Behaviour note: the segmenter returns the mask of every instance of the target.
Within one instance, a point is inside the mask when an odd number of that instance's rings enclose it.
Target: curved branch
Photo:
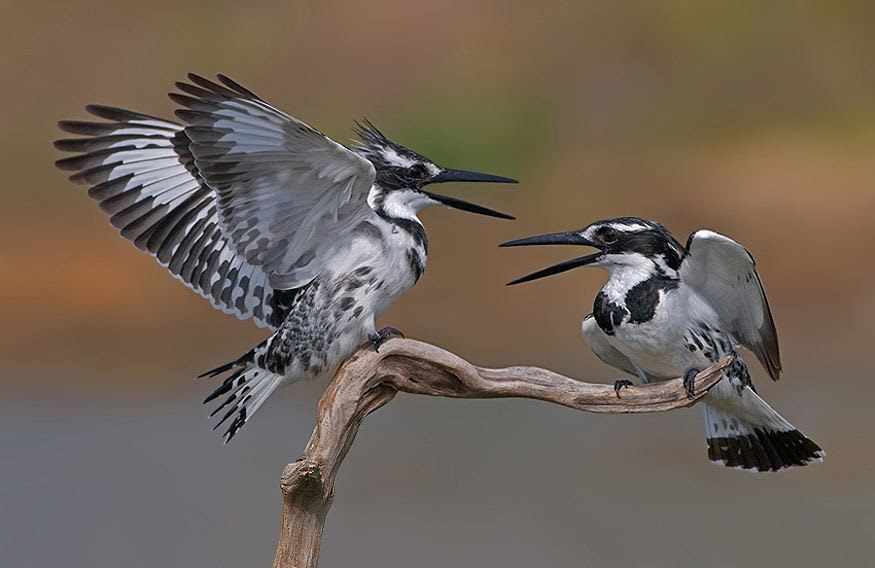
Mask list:
[[[731,361],[729,356],[695,376],[695,396],[688,398],[681,379],[641,386],[628,387],[618,396],[612,385],[581,382],[541,368],[520,366],[500,369],[480,368],[443,349],[416,340],[393,339],[382,346],[379,354],[369,345],[364,346],[342,365],[326,389],[318,405],[315,429],[300,459],[286,466],[282,478],[283,506],[280,535],[273,568],[316,568],[325,518],[332,501],[335,476],[365,416],[389,402],[397,392],[459,398],[486,398],[515,397],[537,399],[589,412],[611,413],[658,412],[692,405],[720,380],[722,369]]]

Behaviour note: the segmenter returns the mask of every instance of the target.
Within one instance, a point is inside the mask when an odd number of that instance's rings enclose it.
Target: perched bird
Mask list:
[[[225,396],[212,415],[224,411],[216,427],[231,419],[223,438],[228,442],[278,386],[331,374],[361,344],[370,338],[376,348],[394,332],[393,328],[375,329],[375,318],[417,281],[426,266],[427,236],[416,213],[433,203],[510,220],[509,215],[426,190],[426,186],[447,181],[516,183],[514,179],[441,167],[423,156],[388,139],[369,122],[357,123],[358,143],[350,148],[339,144],[308,125],[278,109],[222,74],[217,83],[192,74],[169,97],[183,108],[175,112],[185,125],[138,113],[94,104],[85,109],[105,122],[62,121],[60,129],[83,137],[56,141],[56,148],[81,154],[57,161],[58,168],[75,171],[70,180],[90,186],[89,193],[111,217],[110,221],[134,246],[151,254],[179,280],[223,311],[271,329],[271,336],[241,357],[201,376],[225,375],[224,381],[204,402]]]
[[[774,381],[779,379],[781,367],[776,329],[755,263],[749,252],[734,240],[709,230],[694,231],[684,248],[661,224],[634,217],[623,217],[594,222],[583,229],[514,240],[500,246],[516,246],[556,244],[595,247],[598,252],[558,264],[508,283],[522,283],[583,266],[601,267],[609,271],[609,279],[594,299],[593,313],[582,321],[582,334],[596,355],[606,363],[639,378],[644,383],[682,376],[689,395],[693,395],[693,379],[698,372],[730,354],[734,359],[725,369],[722,380],[703,398],[709,459],[730,467],[767,472],[821,461],[825,453],[768,405],[755,391],[746,363],[737,351],[740,345],[752,351]],[[614,383],[617,394],[632,382],[623,379]]]

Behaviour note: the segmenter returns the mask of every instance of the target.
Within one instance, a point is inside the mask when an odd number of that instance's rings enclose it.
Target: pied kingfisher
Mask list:
[[[776,330],[762,284],[751,254],[734,240],[709,230],[698,230],[690,236],[685,248],[660,224],[633,216],[598,221],[580,230],[543,235],[506,242],[500,246],[545,245],[549,244],[580,245],[597,248],[599,252],[557,264],[509,283],[518,284],[583,266],[601,267],[609,271],[609,279],[595,298],[593,313],[582,320],[582,334],[594,352],[603,362],[637,377],[644,383],[683,376],[688,395],[692,395],[694,374],[728,355],[733,357],[720,382],[708,392],[704,402],[709,460],[731,467],[768,472],[821,461],[824,453],[818,445],[802,434],[757,395],[746,364],[737,351],[739,344],[752,351],[774,381],[779,379],[781,368]],[[622,380],[615,383],[617,394],[632,382]]]
[[[152,255],[178,279],[219,309],[273,330],[271,335],[248,353],[201,376],[225,375],[224,381],[204,402],[226,397],[210,416],[224,411],[216,427],[231,419],[224,436],[226,444],[278,386],[331,374],[361,344],[370,338],[376,349],[395,331],[392,327],[376,331],[375,318],[417,281],[426,265],[427,236],[416,213],[432,203],[510,220],[511,216],[423,189],[430,184],[455,181],[517,183],[508,178],[440,167],[427,158],[388,139],[368,121],[357,123],[358,144],[348,148],[273,106],[222,74],[217,83],[192,74],[169,97],[182,107],[175,113],[185,124],[107,106],[89,105],[85,110],[107,122],[62,121],[60,129],[83,137],[56,141],[56,148],[81,154],[56,162],[61,169],[77,171],[70,180],[90,185],[90,193],[124,237]]]

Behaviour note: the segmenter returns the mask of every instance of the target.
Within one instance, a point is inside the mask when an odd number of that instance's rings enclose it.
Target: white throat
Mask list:
[[[658,273],[657,267],[652,260],[639,253],[625,253],[621,254],[611,254],[599,261],[597,265],[607,270],[611,277],[602,289],[609,298],[617,302],[622,301],[630,289]]]
[[[416,214],[423,208],[436,202],[421,192],[409,189],[395,190],[387,192],[378,186],[373,186],[368,197],[368,203],[371,208],[392,218],[411,220],[422,225]]]

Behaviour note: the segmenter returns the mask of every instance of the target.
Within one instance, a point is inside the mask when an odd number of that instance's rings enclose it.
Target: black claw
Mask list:
[[[621,379],[623,380],[617,380],[614,384],[614,388],[617,398],[620,398],[620,390],[624,388],[628,388],[634,384],[631,380]]]
[[[404,334],[398,329],[391,327],[384,327],[374,335],[370,336],[370,338],[374,346],[375,352],[379,352],[379,348],[387,341],[393,337],[405,338]]]
[[[694,386],[695,378],[699,372],[699,369],[692,368],[687,370],[683,378],[683,384],[685,388],[686,392],[688,398],[693,398],[695,393],[694,390]]]

